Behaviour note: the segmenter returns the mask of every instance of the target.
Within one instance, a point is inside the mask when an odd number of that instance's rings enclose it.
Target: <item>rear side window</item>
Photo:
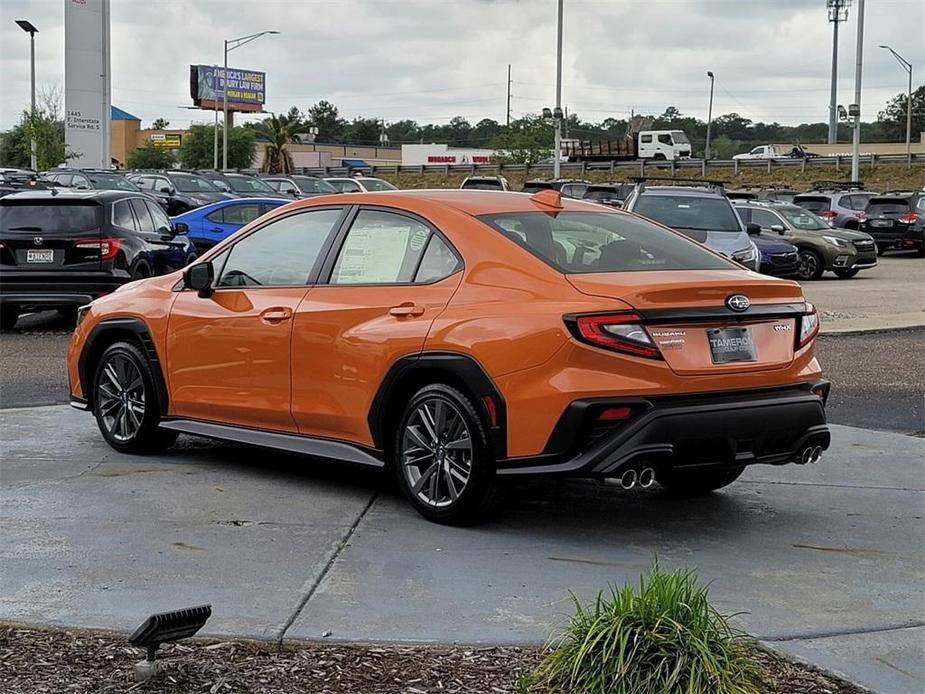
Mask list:
[[[870,195],[857,194],[843,197],[841,204],[850,209],[861,211],[865,210],[869,200],[874,196]]]
[[[419,264],[432,232],[428,226],[410,217],[389,212],[370,210],[361,210],[352,225],[339,252],[330,280],[331,284],[386,284],[409,283],[414,280]]]
[[[431,283],[452,275],[460,268],[460,262],[455,254],[439,235],[432,234],[415,277],[415,283]]]
[[[132,198],[130,201],[135,213],[139,231],[153,233],[156,229],[154,222],[143,200],[139,198]]]
[[[830,209],[830,201],[828,197],[820,196],[794,196],[794,203],[808,210],[817,214],[826,211]]]
[[[135,223],[134,218],[129,200],[119,200],[113,206],[113,211],[112,222],[114,226],[129,230],[135,230]]]
[[[357,192],[361,190],[358,184],[351,180],[333,180],[328,182],[339,192]]]
[[[871,199],[867,207],[867,211],[870,216],[878,215],[901,214],[910,211],[911,206],[908,200],[903,198],[876,198]]]
[[[318,259],[320,252],[342,213],[341,209],[324,209],[295,214],[272,222],[239,240],[231,250],[217,286],[222,287],[251,286],[290,286],[305,285]]]
[[[70,232],[81,233],[98,229],[102,220],[102,207],[95,204],[62,203],[48,204],[7,204],[0,206],[0,230],[7,232],[23,231],[28,232]]]
[[[260,204],[238,204],[236,205],[230,205],[214,211],[205,217],[209,220],[216,223],[222,223],[239,225],[243,225],[247,224],[261,216],[260,208]]]
[[[556,214],[538,212],[490,214],[478,218],[553,267],[565,273],[580,273],[705,269],[735,269],[732,265],[703,248],[699,244],[644,220],[629,215],[586,212],[563,212]]]

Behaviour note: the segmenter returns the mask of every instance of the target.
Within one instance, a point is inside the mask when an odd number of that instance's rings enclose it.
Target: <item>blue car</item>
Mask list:
[[[174,223],[182,222],[188,226],[188,236],[200,253],[212,247],[252,221],[272,210],[292,201],[282,198],[241,198],[225,200],[197,208],[171,218]]]
[[[751,238],[757,247],[760,255],[760,266],[759,271],[763,274],[771,275],[777,277],[795,277],[799,270],[799,258],[798,249],[790,243],[762,235],[752,235]]]

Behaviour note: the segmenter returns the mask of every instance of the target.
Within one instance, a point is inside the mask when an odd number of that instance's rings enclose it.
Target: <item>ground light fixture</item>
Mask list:
[[[161,644],[191,637],[197,633],[205,624],[212,612],[210,604],[150,615],[134,632],[128,639],[133,646],[146,649],[146,659],[135,664],[135,682],[146,682],[156,674],[156,651]]]

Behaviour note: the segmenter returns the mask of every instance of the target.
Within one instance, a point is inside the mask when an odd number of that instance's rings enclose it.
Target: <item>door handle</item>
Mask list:
[[[267,323],[274,324],[290,319],[292,314],[292,310],[285,307],[271,307],[261,312],[260,315],[261,319]]]
[[[391,316],[402,317],[413,317],[422,315],[425,311],[425,307],[417,305],[412,302],[406,302],[396,306],[392,307],[389,312]]]

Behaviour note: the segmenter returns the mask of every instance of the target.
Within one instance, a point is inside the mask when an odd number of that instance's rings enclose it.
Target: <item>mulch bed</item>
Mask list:
[[[508,647],[487,648],[374,646],[327,644],[296,644],[277,649],[273,643],[195,640],[165,645],[158,653],[158,676],[149,683],[134,684],[133,664],[145,656],[141,650],[128,646],[123,636],[91,632],[0,627],[0,690],[6,694],[137,692],[141,694],[194,692],[212,694],[235,693],[388,694],[473,693],[484,694],[517,692],[518,678],[536,664],[540,655],[539,650]],[[864,691],[759,650],[755,655],[766,666],[772,682],[769,692],[776,694],[860,694]]]

